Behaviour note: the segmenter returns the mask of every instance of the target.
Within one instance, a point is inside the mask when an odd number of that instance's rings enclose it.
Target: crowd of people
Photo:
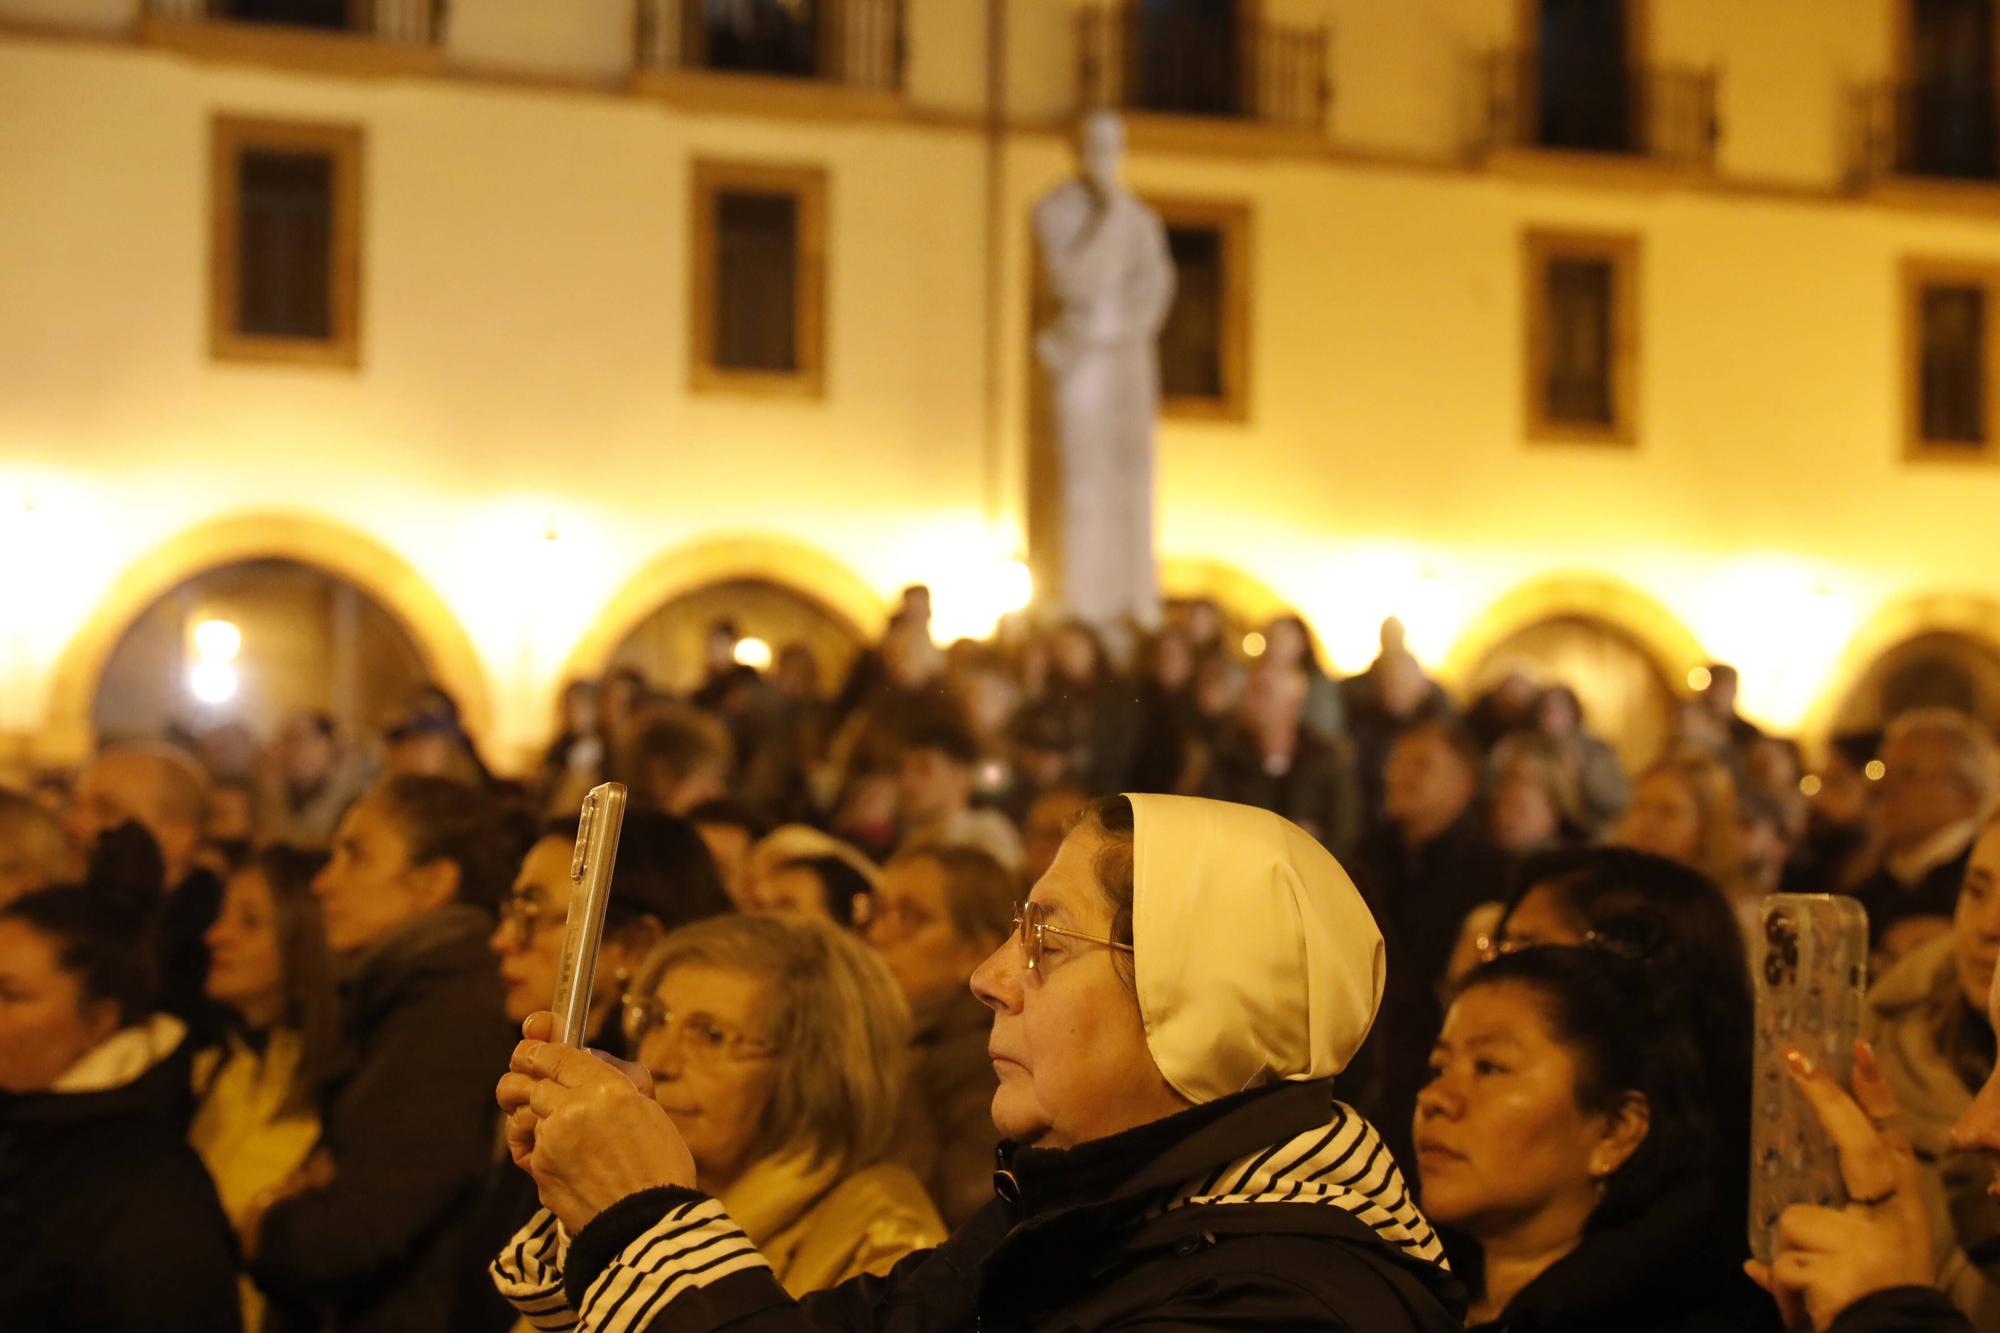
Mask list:
[[[496,776],[446,693],[428,686],[377,736],[303,713],[266,738],[237,723],[109,744],[80,769],[0,792],[0,1237],[14,1274],[0,1324],[38,1330],[963,1329],[1254,1327],[1416,1330],[2000,1329],[2000,1096],[1994,1042],[2000,923],[2000,748],[1978,720],[1926,708],[1834,741],[1821,764],[1739,716],[1728,666],[1676,705],[1663,753],[1629,773],[1566,684],[1511,674],[1475,699],[1451,699],[1386,624],[1379,659],[1349,680],[1328,673],[1298,617],[1260,627],[1256,656],[1200,601],[1118,655],[1082,622],[940,647],[919,586],[838,683],[796,644],[762,671],[738,662],[736,626],[713,625],[699,686],[674,696],[630,668],[564,690],[554,738],[534,773]],[[1761,901],[1781,890],[1852,894],[1870,915],[1866,1036],[1850,1089],[1799,1059],[1788,1073],[1840,1148],[1848,1204],[1788,1211],[1769,1264],[1748,1266],[1754,959]],[[631,792],[582,1054],[549,1041],[581,796],[605,780]]]

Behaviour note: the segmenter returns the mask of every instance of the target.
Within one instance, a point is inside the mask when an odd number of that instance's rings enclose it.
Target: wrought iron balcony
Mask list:
[[[1855,89],[1850,95],[1850,175],[1856,185],[1889,176],[1992,182],[2000,179],[2000,98],[1992,87],[1912,84],[1886,84]]]
[[[186,23],[216,20],[285,28],[356,34],[410,45],[434,45],[443,35],[447,8],[446,0],[145,0],[149,17]]]
[[[1239,20],[1231,15],[1215,20],[1186,9],[1158,8],[1120,0],[1078,11],[1079,84],[1084,107],[1249,121],[1314,132],[1324,128],[1331,96],[1328,30]]]
[[[882,92],[897,92],[902,86],[904,29],[902,0],[640,0],[637,12],[637,62],[642,71],[707,70],[817,81]]]
[[[1536,53],[1502,49],[1481,57],[1480,137],[1485,151],[1520,148],[1616,154],[1700,167],[1712,165],[1719,133],[1714,72],[1684,68],[1625,65],[1572,82],[1545,79],[1543,65]]]

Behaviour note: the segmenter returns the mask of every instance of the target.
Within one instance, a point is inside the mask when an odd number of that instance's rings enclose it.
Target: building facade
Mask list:
[[[0,0],[0,555],[0,741],[36,761],[68,762],[91,743],[107,668],[148,610],[207,570],[272,558],[325,570],[383,609],[509,759],[543,739],[561,680],[603,668],[665,602],[737,580],[788,589],[849,634],[873,633],[903,583],[933,586],[941,636],[990,632],[1047,500],[1028,345],[1038,299],[1028,209],[1073,168],[1068,133],[1081,109],[1108,104],[1128,115],[1131,183],[1168,221],[1183,287],[1162,351],[1169,397],[1159,442],[1161,559],[1169,593],[1214,596],[1245,620],[1296,606],[1337,669],[1364,667],[1386,614],[1449,682],[1466,686],[1517,661],[1595,672],[1593,708],[1632,708],[1633,670],[1666,691],[1707,658],[1737,664],[1750,717],[1808,740],[1873,715],[1896,672],[2000,703],[2000,575],[1989,516],[2000,508],[2000,200],[1994,4],[1829,0],[840,0]]]

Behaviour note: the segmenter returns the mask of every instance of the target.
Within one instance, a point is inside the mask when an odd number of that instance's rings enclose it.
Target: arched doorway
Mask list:
[[[1903,712],[1925,707],[1951,707],[1980,719],[1991,728],[2000,729],[2000,648],[1981,638],[1949,630],[1929,630],[1912,635],[1876,657],[1842,701],[1834,721],[1835,733],[1880,728]]]
[[[1668,735],[1675,692],[1666,670],[1637,637],[1612,622],[1582,614],[1559,614],[1536,621],[1512,632],[1488,650],[1467,680],[1472,698],[1518,670],[1540,686],[1566,684],[1578,694],[1588,726],[1615,748],[1628,771],[1637,771],[1660,755]]]
[[[720,580],[674,595],[641,620],[612,650],[610,666],[637,668],[656,686],[678,694],[695,690],[703,681],[705,647],[710,627],[718,621],[732,621],[741,637],[759,641],[774,654],[795,643],[811,652],[825,689],[837,688],[863,644],[862,634],[850,621],[814,597],[776,581],[748,577]]]
[[[230,722],[242,723],[261,736],[271,735],[287,715],[300,710],[325,711],[355,735],[387,723],[430,674],[416,641],[390,611],[355,584],[308,563],[264,557],[220,565],[186,579],[150,603],[119,636],[97,681],[91,709],[93,727],[101,742],[197,731]],[[197,643],[197,625],[221,621],[235,629],[235,651],[217,652],[228,643]],[[212,673],[198,680],[194,674],[206,660]],[[229,668],[219,681],[212,667]]]

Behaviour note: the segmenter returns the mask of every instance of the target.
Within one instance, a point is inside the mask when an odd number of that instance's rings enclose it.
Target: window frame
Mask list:
[[[696,393],[734,393],[819,398],[825,397],[825,313],[828,272],[828,171],[818,165],[785,165],[699,158],[692,163],[690,197],[690,274],[689,385]],[[716,244],[716,207],[720,194],[733,190],[790,194],[797,202],[798,222],[795,270],[794,340],[799,369],[789,372],[734,369],[716,364],[715,319],[719,279]]]
[[[1955,260],[1933,257],[1909,257],[1903,261],[1900,288],[1902,334],[1901,365],[1903,412],[1904,458],[1915,461],[1960,462],[1989,462],[2000,456],[2000,263],[1974,260]],[[1985,294],[1983,417],[1986,439],[1976,442],[1931,441],[1923,436],[1922,367],[1923,336],[1921,303],[1924,288],[1943,285],[1981,288]]]
[[[360,366],[360,291],[365,133],[358,125],[252,118],[223,113],[214,116],[211,127],[210,356],[215,361],[312,365],[353,370]],[[332,162],[332,220],[329,253],[329,336],[323,340],[243,333],[236,328],[239,292],[240,187],[239,162],[245,150],[320,151]]]
[[[1254,218],[1252,205],[1246,200],[1144,195],[1143,202],[1159,216],[1163,230],[1178,226],[1212,227],[1219,233],[1223,288],[1218,350],[1222,389],[1220,396],[1168,395],[1162,381],[1160,393],[1161,415],[1169,419],[1244,422],[1250,419],[1252,309],[1253,305]]]
[[[1639,378],[1641,363],[1642,238],[1636,233],[1530,228],[1524,231],[1522,241],[1524,284],[1524,407],[1527,439],[1536,443],[1636,446],[1638,439]],[[1602,426],[1550,418],[1542,392],[1548,366],[1548,320],[1546,272],[1549,261],[1563,258],[1609,261],[1612,268],[1611,422]]]

